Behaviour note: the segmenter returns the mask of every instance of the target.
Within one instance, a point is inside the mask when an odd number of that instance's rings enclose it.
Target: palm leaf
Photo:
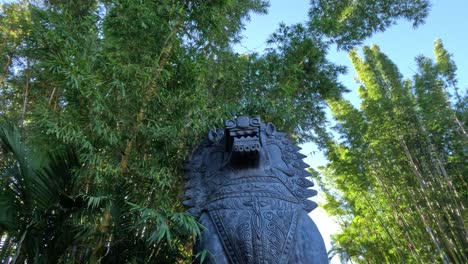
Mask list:
[[[2,170],[0,174],[3,178],[0,195],[0,231],[4,231],[10,242],[2,248],[0,262],[4,262],[13,257],[13,263],[29,262],[34,263],[56,263],[69,246],[76,241],[78,232],[71,216],[76,209],[86,209],[82,198],[78,194],[73,169],[79,167],[79,162],[73,151],[61,153],[48,153],[29,150],[21,140],[20,132],[15,128],[5,123],[0,123],[0,145],[8,152],[12,154],[14,161],[7,164],[6,168]]]

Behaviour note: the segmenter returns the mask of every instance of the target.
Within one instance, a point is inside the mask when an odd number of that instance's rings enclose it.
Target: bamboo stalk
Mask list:
[[[167,37],[164,43],[163,48],[158,58],[158,66],[154,77],[148,86],[139,111],[137,115],[136,119],[131,136],[127,141],[125,149],[122,154],[122,158],[120,164],[120,171],[122,175],[127,171],[130,154],[137,136],[138,130],[145,117],[147,107],[151,99],[158,90],[157,82],[161,77],[162,72],[167,63],[168,59],[173,47],[173,43],[172,41],[178,32],[182,24],[184,16],[183,15],[183,8],[179,12],[179,16],[169,35]],[[184,4],[187,5],[188,1]]]
[[[29,91],[30,91],[30,62],[27,58],[26,78],[26,81],[24,91],[24,96],[22,112],[21,117],[20,126],[22,127],[24,126],[25,116],[27,108]]]

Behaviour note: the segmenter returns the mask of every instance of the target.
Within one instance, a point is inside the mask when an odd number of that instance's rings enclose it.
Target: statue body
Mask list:
[[[272,263],[328,263],[326,250],[320,232],[307,214],[317,206],[308,197],[316,195],[316,191],[309,189],[314,184],[306,178],[311,175],[304,169],[308,167],[302,160],[305,156],[297,152],[300,148],[292,144],[285,133],[278,133],[272,124],[262,124],[258,118],[239,117],[233,120],[226,120],[224,129],[210,131],[208,137],[192,154],[187,167],[186,196],[190,199],[183,203],[191,208],[187,211],[196,217],[205,228],[195,246],[195,254],[205,249],[208,253],[205,263],[261,264]]]

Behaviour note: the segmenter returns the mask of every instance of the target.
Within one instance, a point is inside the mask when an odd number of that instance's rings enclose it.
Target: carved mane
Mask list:
[[[307,198],[315,196],[318,192],[308,188],[313,186],[313,182],[307,179],[311,174],[304,169],[309,167],[302,159],[307,157],[299,152],[300,148],[294,145],[285,133],[276,132],[274,127],[271,123],[267,125],[262,124],[260,131],[263,158],[258,167],[263,169],[259,170],[255,176],[264,180],[273,181],[284,186],[272,191],[273,195],[277,195],[279,193],[294,203],[300,204],[305,211],[310,212],[318,205]],[[199,217],[203,210],[207,210],[207,206],[219,192],[224,192],[224,195],[229,195],[229,190],[225,186],[230,184],[230,179],[226,179],[222,172],[229,174],[241,173],[242,168],[230,168],[228,161],[230,153],[225,150],[225,130],[220,129],[216,130],[212,130],[199,146],[195,149],[189,158],[185,168],[186,171],[185,178],[187,182],[185,186],[185,195],[187,200],[182,203],[190,208],[186,211],[195,217]],[[251,181],[245,177],[240,180],[236,178],[236,181],[244,181],[244,186],[249,182],[255,185],[255,180]],[[242,192],[242,189],[235,189],[234,192]]]

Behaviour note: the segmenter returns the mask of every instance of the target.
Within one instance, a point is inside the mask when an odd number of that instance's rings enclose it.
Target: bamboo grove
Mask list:
[[[336,129],[343,138],[330,144],[328,148],[329,164],[323,168],[323,183],[327,192],[326,210],[339,219],[342,231],[334,237],[334,253],[353,262],[378,263],[386,262],[391,263],[467,263],[468,236],[465,222],[468,216],[465,207],[468,196],[467,189],[466,145],[468,135],[464,128],[467,116],[467,98],[460,95],[457,86],[456,67],[439,39],[434,46],[435,60],[420,56],[415,59],[419,68],[412,79],[404,79],[392,61],[375,46],[363,48],[363,58],[354,50],[349,54],[358,75],[359,84],[360,108],[356,109],[349,101],[343,100],[330,101],[330,106],[337,123]]]
[[[330,161],[321,178],[330,200],[326,207],[343,222],[343,233],[336,236],[334,251],[356,262],[402,261],[428,263],[435,261],[458,262],[466,260],[466,239],[463,204],[467,194],[463,160],[466,116],[463,96],[455,101],[449,100],[445,88],[456,86],[455,67],[439,42],[436,47],[437,60],[419,57],[420,71],[412,82],[402,80],[392,63],[375,48],[366,48],[364,60],[352,51],[353,61],[362,79],[363,110],[356,110],[341,97],[347,90],[337,79],[347,70],[326,58],[330,46],[350,50],[377,31],[383,31],[400,19],[409,20],[415,26],[423,23],[429,11],[429,2],[422,0],[348,1],[344,0],[311,0],[308,22],[292,25],[281,24],[268,41],[268,48],[260,53],[237,54],[232,47],[241,40],[241,31],[252,13],[267,13],[269,1],[141,0],[21,0],[0,3],[0,263],[191,263],[191,247],[201,228],[195,220],[184,213],[182,202],[184,160],[209,129],[236,115],[259,115],[291,134],[297,142],[314,141],[327,153]],[[326,107],[333,110],[344,140],[336,142],[327,128]]]

